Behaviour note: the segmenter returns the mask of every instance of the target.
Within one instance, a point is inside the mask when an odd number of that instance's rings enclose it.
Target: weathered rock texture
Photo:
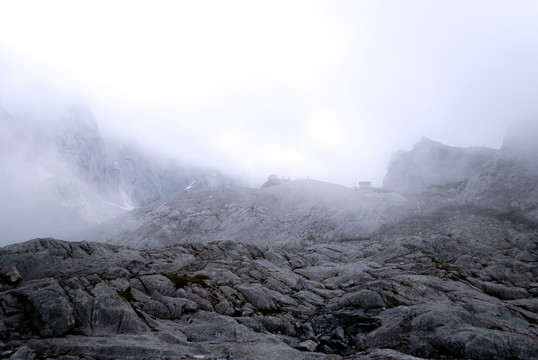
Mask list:
[[[0,348],[4,357],[77,359],[154,358],[285,359],[405,359],[428,358],[477,359],[534,359],[538,353],[538,230],[535,224],[514,213],[500,214],[470,207],[453,207],[427,217],[416,216],[384,229],[371,239],[311,245],[303,248],[267,247],[227,241],[204,244],[182,244],[161,249],[141,250],[88,242],[73,243],[49,239],[38,239],[0,249]]]

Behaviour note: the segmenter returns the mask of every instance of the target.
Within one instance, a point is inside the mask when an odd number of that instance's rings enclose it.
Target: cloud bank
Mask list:
[[[0,4],[0,73],[4,80],[0,87],[0,102],[7,110],[30,111],[33,103],[53,104],[72,97],[89,103],[103,132],[141,141],[158,151],[198,163],[230,169],[244,174],[256,186],[272,173],[293,177],[311,177],[353,186],[360,180],[372,180],[379,186],[392,153],[399,148],[408,149],[423,135],[453,146],[483,145],[499,148],[507,125],[538,114],[538,46],[534,46],[538,27],[538,7],[534,1],[407,1],[386,1],[276,1],[122,2],[20,1]]]

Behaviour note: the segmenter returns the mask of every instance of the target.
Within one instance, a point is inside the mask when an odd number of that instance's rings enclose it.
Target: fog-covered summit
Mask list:
[[[498,150],[481,147],[458,148],[441,144],[424,137],[409,151],[400,151],[391,160],[384,181],[384,188],[403,194],[412,195],[428,193],[435,193],[445,197],[452,191],[452,200],[460,203],[471,204],[498,211],[519,211],[532,221],[538,221],[538,141],[538,117],[515,124],[508,129],[504,138],[502,147]]]
[[[510,210],[522,211],[530,220],[538,221],[538,141],[538,117],[514,125],[508,130],[501,149],[478,170],[470,179],[462,195],[466,201],[477,203],[482,206],[505,211]]]
[[[494,149],[483,147],[472,147],[464,148],[449,146],[424,137],[409,151],[400,151],[395,154],[388,165],[388,169],[383,181],[383,186],[387,189],[404,194],[416,194],[427,190],[429,186],[436,184],[442,185],[448,183],[461,181],[471,176],[495,153]]]
[[[535,201],[538,177],[531,144],[527,144],[533,137],[515,127],[508,132],[503,148],[498,150],[482,147],[459,148],[442,144],[424,137],[409,151],[400,151],[390,162],[383,189],[370,188],[357,190],[338,185],[312,180],[288,181],[272,175],[259,189],[237,188],[180,192],[115,219],[78,238],[144,248],[152,248],[190,242],[233,241],[274,246],[285,245],[296,246],[303,243],[367,237],[380,231],[386,226],[410,216],[424,216],[446,206],[475,205],[486,209],[522,211],[531,218],[535,215]],[[525,133],[529,140],[519,137],[517,133]],[[529,124],[520,126],[531,129]]]
[[[2,172],[0,192],[3,201],[0,207],[0,221],[3,231],[2,244],[19,241],[38,236],[61,236],[110,219],[128,210],[144,205],[189,186],[196,188],[229,186],[236,183],[215,170],[191,166],[183,166],[173,161],[166,161],[147,155],[140,149],[133,146],[123,146],[101,136],[97,123],[91,112],[82,106],[69,104],[62,107],[53,107],[24,114],[12,114],[0,109],[0,168]]]
[[[505,152],[515,152],[521,155],[533,155],[538,154],[538,142],[536,137],[538,133],[538,117],[534,117],[521,122],[516,123],[509,127],[505,136],[501,150]],[[536,160],[537,156],[531,156]]]

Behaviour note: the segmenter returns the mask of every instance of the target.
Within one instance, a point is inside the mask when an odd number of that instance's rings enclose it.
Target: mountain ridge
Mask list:
[[[496,152],[493,157],[486,162],[482,168],[471,177],[461,196],[463,200],[479,204],[484,207],[496,209],[502,211],[518,211],[522,213],[530,220],[538,222],[538,146],[535,140],[538,136],[538,117],[514,125],[508,130],[501,149]]]
[[[283,245],[297,246],[301,243],[309,241],[325,241],[349,237],[354,238],[371,234],[384,224],[389,223],[404,216],[407,212],[409,205],[406,199],[396,194],[379,193],[374,191],[358,191],[339,185],[312,180],[300,180],[281,183],[280,185],[256,189],[248,188],[235,188],[215,190],[202,190],[181,192],[105,224],[94,234],[86,234],[86,240],[95,240],[146,248],[165,246],[185,242],[209,242],[217,240],[231,240],[256,244]]]
[[[402,194],[414,194],[426,191],[430,185],[441,185],[451,182],[458,182],[470,177],[497,151],[486,147],[468,147],[464,148],[449,146],[423,137],[410,151],[400,151],[395,154],[389,163],[386,175],[383,180],[383,187]]]
[[[479,165],[470,172],[456,172],[459,178],[422,176],[419,188],[410,176],[402,180],[402,194],[374,188],[353,189],[313,180],[289,181],[259,188],[186,189],[131,211],[82,236],[94,241],[69,242],[50,238],[40,238],[0,248],[0,355],[12,359],[103,359],[180,358],[255,359],[354,360],[487,359],[532,360],[538,352],[538,222],[530,216],[535,209],[533,193],[538,187],[533,144],[524,143],[536,139],[527,131],[533,126],[523,126],[526,130],[521,138],[517,129],[507,136],[506,145],[485,159],[479,151]],[[425,140],[407,156],[399,157],[413,174],[413,155],[431,155],[431,159],[416,171],[437,169],[468,155],[464,165],[476,161],[476,153]]]
[[[0,194],[5,201],[0,206],[0,223],[5,231],[2,243],[20,241],[37,236],[69,237],[72,233],[112,218],[126,211],[149,203],[188,186],[213,188],[236,185],[239,181],[225,175],[218,170],[182,165],[177,162],[166,163],[155,159],[130,146],[120,146],[106,140],[101,136],[96,120],[86,108],[67,104],[64,108],[52,110],[42,117],[34,116],[11,115],[6,111],[0,112],[1,145],[0,150],[0,166],[4,175],[0,181]],[[31,226],[20,224],[19,218],[27,218]],[[39,217],[46,212],[48,217]]]
[[[498,211],[525,211],[528,219],[536,221],[532,216],[537,213],[533,195],[538,193],[538,185],[531,184],[538,179],[538,173],[520,174],[523,179],[518,186],[496,189],[489,203],[478,199],[476,193],[482,185],[493,188],[493,183],[504,176],[506,172],[496,171],[489,181],[477,180],[483,177],[482,173],[506,157],[507,151],[511,154],[507,161],[519,168],[531,169],[534,159],[527,150],[516,152],[506,150],[506,146],[498,150],[481,147],[460,148],[448,146],[424,137],[408,152],[402,152],[392,160],[385,179],[389,186],[397,175],[400,194],[385,188],[352,189],[338,185],[311,180],[283,181],[268,182],[258,189],[239,188],[205,192],[187,191],[178,193],[131,213],[124,215],[77,239],[99,241],[145,248],[159,247],[188,242],[208,242],[230,240],[263,245],[268,241],[275,246],[299,246],[314,242],[336,240],[345,238],[354,239],[371,236],[391,224],[413,215],[426,215],[447,206],[467,206],[473,204]],[[529,147],[512,132],[507,137],[506,144],[515,143],[523,150]],[[491,204],[505,196],[511,199],[502,208]],[[514,196],[524,202],[515,204]],[[405,169],[404,175],[397,169]]]

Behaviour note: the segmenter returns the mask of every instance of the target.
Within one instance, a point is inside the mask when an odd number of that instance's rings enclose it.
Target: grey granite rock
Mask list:
[[[27,346],[22,346],[9,357],[10,360],[32,360],[36,359],[36,355],[34,351]]]
[[[241,285],[236,288],[244,295],[246,301],[253,305],[257,310],[261,311],[268,312],[272,310],[276,310],[276,306],[269,296],[265,292],[262,286],[256,285]]]
[[[315,351],[318,345],[315,341],[310,340],[306,340],[304,341],[299,343],[298,346],[299,349],[303,349],[311,352]]]
[[[22,281],[0,291],[1,340],[12,354],[25,344],[39,357],[50,354],[110,359],[119,357],[137,359],[151,355],[155,358],[204,356],[218,358],[226,347],[228,358],[282,357],[339,359],[344,358],[414,358],[531,359],[538,336],[536,307],[531,294],[537,283],[536,252],[527,246],[511,247],[516,239],[536,240],[535,230],[527,225],[508,222],[487,214],[475,213],[473,218],[454,210],[452,216],[421,229],[422,235],[411,235],[406,222],[394,225],[372,239],[354,243],[319,244],[307,248],[289,249],[272,247],[270,260],[264,258],[260,247],[238,243],[185,244],[158,250],[136,250],[93,243],[68,243],[52,239],[36,240],[0,249],[1,263],[18,268]],[[34,257],[52,265],[45,271],[38,271],[38,262],[28,261]],[[517,254],[531,251],[535,261],[517,260]],[[184,282],[180,288],[175,287],[170,274],[176,274]],[[196,274],[210,274],[203,284],[197,281]],[[454,252],[465,254],[467,258],[448,256]],[[217,269],[226,269],[225,275],[220,277]],[[486,227],[497,231],[484,232]],[[298,260],[304,265],[295,267]]]
[[[3,284],[10,286],[18,284],[22,279],[20,274],[15,266],[10,266],[12,267],[1,268],[0,271],[0,278]]]
[[[70,302],[67,297],[65,291],[56,283],[39,289],[31,293],[26,300],[26,309],[33,325],[41,337],[59,337],[64,335],[71,331],[75,325],[75,320],[73,314],[73,309]]]

